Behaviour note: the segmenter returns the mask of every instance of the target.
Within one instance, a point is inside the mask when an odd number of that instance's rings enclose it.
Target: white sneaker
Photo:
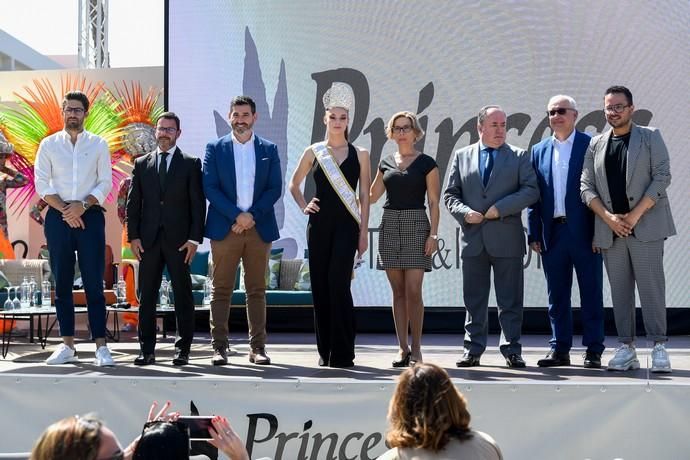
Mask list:
[[[63,343],[58,346],[58,347],[45,362],[48,365],[55,365],[78,362],[78,359],[76,351]]]
[[[609,361],[607,369],[609,370],[624,371],[638,369],[640,368],[640,364],[636,354],[635,348],[627,344],[623,344],[617,349],[613,358]]]
[[[670,360],[667,352],[663,343],[657,343],[652,350],[652,363],[651,372],[660,373],[671,373],[672,371]]]
[[[93,364],[97,366],[115,366],[115,363],[107,346],[102,346],[97,348],[95,355],[95,360],[94,358]]]

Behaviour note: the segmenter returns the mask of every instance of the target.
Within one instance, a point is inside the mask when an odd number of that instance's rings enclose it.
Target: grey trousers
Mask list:
[[[644,326],[649,340],[662,342],[667,340],[667,327],[665,293],[665,280],[663,262],[664,239],[651,242],[643,242],[632,236],[625,238],[614,238],[611,248],[602,250],[605,265],[610,283],[615,322],[618,334],[618,340],[623,343],[632,343],[636,337],[635,324],[635,284],[639,293]]]
[[[493,268],[495,289],[498,308],[498,318],[501,329],[499,348],[502,354],[507,357],[512,354],[521,354],[521,346],[520,342],[523,313],[524,279],[523,261],[521,257],[492,257],[484,249],[479,256],[462,258],[463,285],[463,297],[466,309],[464,349],[476,356],[480,356],[486,349],[488,333],[488,304],[491,281],[490,276]]]

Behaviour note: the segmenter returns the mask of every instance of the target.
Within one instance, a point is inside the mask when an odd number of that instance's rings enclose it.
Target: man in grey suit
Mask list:
[[[444,199],[447,208],[462,228],[462,250],[463,296],[466,309],[464,355],[455,365],[459,367],[479,366],[482,353],[486,350],[488,331],[488,303],[490,288],[490,275],[493,268],[499,322],[501,327],[500,349],[509,367],[526,367],[522,358],[520,340],[523,311],[523,257],[527,251],[521,215],[523,209],[537,201],[539,196],[536,177],[527,152],[506,143],[506,114],[500,106],[490,105],[479,110],[477,127],[480,141],[455,152]]]
[[[671,181],[669,154],[659,130],[655,128],[637,126],[631,121],[634,110],[632,94],[627,87],[613,86],[606,90],[604,101],[605,116],[612,129],[592,139],[585,157],[581,180],[581,199],[596,213],[593,245],[601,248],[610,283],[615,320],[620,346],[608,365],[608,370],[622,370],[636,369],[640,366],[635,349],[635,284],[639,290],[644,324],[648,340],[654,341],[651,372],[671,372],[671,364],[664,344],[666,340],[665,282],[663,263],[664,240],[676,232],[666,191]]]

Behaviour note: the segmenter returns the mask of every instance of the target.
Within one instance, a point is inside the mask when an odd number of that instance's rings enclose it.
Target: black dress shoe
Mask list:
[[[154,353],[140,353],[138,357],[134,359],[134,364],[140,366],[150,365],[155,363],[155,357]]]
[[[172,363],[175,366],[183,366],[188,364],[189,360],[189,351],[180,350],[176,350]]]
[[[509,368],[525,368],[526,364],[524,360],[519,354],[515,353],[506,357],[506,362]]]
[[[587,350],[584,357],[583,368],[601,368],[601,353],[594,352]]]
[[[403,358],[401,359],[393,360],[392,363],[392,367],[397,368],[404,367],[408,367],[410,364],[411,355],[411,351],[407,351]]]
[[[456,362],[456,367],[471,367],[480,366],[480,356],[474,355],[470,353],[465,353],[461,359]]]
[[[536,364],[540,367],[570,366],[570,357],[568,353],[559,353],[552,349],[547,354],[544,358],[539,360]]]

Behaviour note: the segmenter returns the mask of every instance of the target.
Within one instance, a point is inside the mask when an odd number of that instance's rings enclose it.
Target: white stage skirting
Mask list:
[[[349,379],[260,380],[256,379],[195,377],[180,379],[159,377],[65,376],[0,374],[0,397],[4,414],[0,422],[1,451],[28,451],[36,438],[47,425],[65,416],[95,411],[104,417],[124,444],[139,434],[151,401],[172,401],[174,408],[186,413],[192,399],[202,414],[220,414],[228,417],[252,450],[252,457],[267,456],[276,459],[373,459],[385,450],[384,441],[387,406],[395,384],[391,381],[354,381]],[[690,437],[687,432],[690,409],[690,386],[671,382],[608,383],[582,382],[469,382],[456,379],[456,384],[468,398],[473,427],[491,434],[499,443],[506,459],[626,459],[686,459],[690,457]]]

